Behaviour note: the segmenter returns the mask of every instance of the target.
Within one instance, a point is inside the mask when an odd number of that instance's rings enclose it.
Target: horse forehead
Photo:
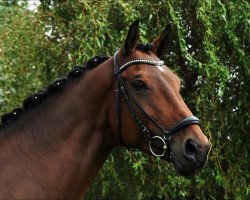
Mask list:
[[[166,67],[164,66],[156,66],[156,67],[160,72],[164,73],[166,71]]]
[[[160,75],[161,76],[169,83],[170,83],[178,88],[180,86],[181,82],[180,78],[171,70],[167,66],[163,65],[161,66],[155,66],[155,67]]]
[[[142,59],[155,61],[159,61],[160,59],[155,55],[151,52],[150,51],[146,52],[141,52],[143,51],[136,50],[133,55],[134,59]]]
[[[178,76],[168,67],[166,65],[162,65],[156,66],[158,65],[154,66],[153,65],[153,69],[156,69],[154,70],[165,77],[165,78],[173,80],[179,82],[180,80]]]
[[[171,70],[166,66],[165,65],[159,66],[149,66],[149,68],[148,68],[144,66],[148,64],[138,64],[137,67],[133,68],[136,71],[144,71],[146,74],[151,75],[155,74],[159,76],[158,78],[163,77],[169,81],[176,83],[177,85],[180,84],[180,80],[178,76]],[[147,53],[137,50],[136,50],[130,59],[141,59],[155,61],[160,61],[160,59],[150,51]],[[149,69],[151,73],[147,73]],[[153,70],[156,73],[152,73]]]

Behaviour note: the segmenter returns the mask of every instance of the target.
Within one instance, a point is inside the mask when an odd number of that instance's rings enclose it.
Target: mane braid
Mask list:
[[[82,65],[74,67],[68,74],[67,77],[58,78],[51,84],[45,89],[40,90],[34,94],[31,95],[25,98],[23,102],[23,106],[18,108],[16,108],[12,111],[3,115],[1,118],[0,129],[0,131],[4,128],[8,126],[16,120],[20,115],[26,111],[31,109],[35,106],[40,104],[44,100],[51,94],[54,94],[59,92],[64,88],[68,81],[75,79],[83,75],[88,71],[96,67],[108,59],[110,58],[106,56],[95,56]]]

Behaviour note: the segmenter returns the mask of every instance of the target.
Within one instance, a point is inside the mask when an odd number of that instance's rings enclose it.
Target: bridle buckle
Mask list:
[[[165,131],[163,135],[163,139],[166,141],[167,140],[168,142],[171,138],[171,134],[167,131]]]

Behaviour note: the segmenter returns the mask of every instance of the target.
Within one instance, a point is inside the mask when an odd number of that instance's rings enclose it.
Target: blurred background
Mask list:
[[[160,1],[150,0],[0,0],[0,111],[1,115],[20,105],[25,97],[46,86],[59,76],[64,76],[72,67],[83,63],[95,55],[105,55],[112,56],[117,49],[121,47],[129,26],[136,19],[140,18],[141,42],[149,42],[158,36],[167,24],[171,24],[173,28],[173,35],[171,45],[163,59],[168,66],[177,73],[182,80],[182,88],[181,93],[192,112],[201,119],[203,131],[208,137],[212,147],[206,167],[194,176],[188,178],[178,177],[171,164],[136,151],[129,151],[122,147],[117,147],[109,157],[99,175],[87,194],[86,199],[250,199],[250,166],[249,162],[250,144],[250,94],[250,5],[248,1],[242,0],[206,0],[202,1],[198,0],[164,0]]]

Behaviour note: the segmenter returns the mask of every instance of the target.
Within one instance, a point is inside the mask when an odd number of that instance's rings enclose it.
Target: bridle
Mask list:
[[[149,140],[149,147],[150,151],[154,156],[161,157],[166,156],[165,160],[170,160],[171,149],[170,144],[170,140],[172,135],[184,127],[195,124],[201,124],[198,118],[194,116],[187,117],[180,121],[175,124],[174,126],[167,130],[165,130],[161,124],[160,124],[146,112],[143,108],[138,102],[133,95],[126,85],[121,76],[121,73],[130,66],[137,64],[144,64],[156,66],[161,66],[165,63],[162,60],[158,61],[146,60],[138,59],[132,60],[126,63],[119,67],[118,60],[118,52],[116,52],[114,56],[114,74],[116,78],[118,83],[115,92],[115,98],[116,126],[120,142],[125,146],[123,140],[121,136],[121,94],[123,94],[127,105],[131,113],[133,118],[139,129]],[[149,129],[143,122],[138,114],[132,105],[132,101],[136,107],[140,110],[144,117],[151,121],[161,132],[161,136],[157,135],[152,135]],[[161,154],[157,154],[153,149],[152,142],[159,140],[163,144],[162,149],[163,150]]]

